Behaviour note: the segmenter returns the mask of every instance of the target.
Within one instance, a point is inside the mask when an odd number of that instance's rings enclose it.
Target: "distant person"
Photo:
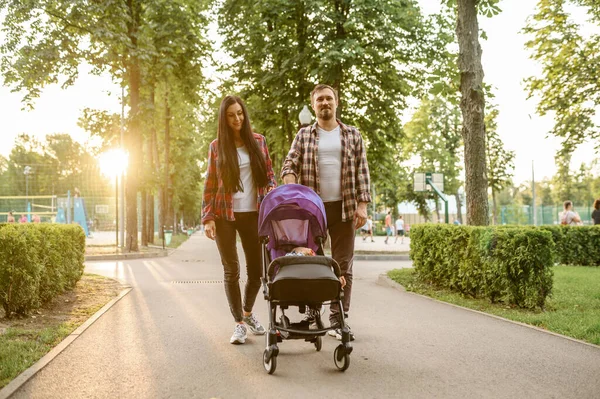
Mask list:
[[[36,214],[35,213],[32,217],[32,222],[35,223],[39,223],[41,222],[40,217]]]
[[[595,200],[593,205],[594,209],[591,215],[592,220],[594,225],[596,225],[600,224],[600,198],[599,198]]]
[[[391,211],[388,211],[388,212],[385,218],[385,225],[386,235],[385,244],[388,244],[389,237],[393,234],[393,227],[392,222]]]
[[[364,234],[363,237],[363,241],[366,241],[366,237],[370,237],[372,243],[373,241],[374,243],[373,234],[373,223],[372,216],[368,216],[367,220],[361,229],[361,234],[365,233]]]
[[[80,191],[76,186],[74,189],[74,198],[78,198],[82,196],[81,195]]]
[[[561,225],[580,225],[582,222],[580,216],[573,210],[573,206],[572,201],[564,201],[564,210],[561,216]]]
[[[400,215],[396,221],[395,220],[396,232],[396,238],[394,243],[397,243],[399,236],[401,239],[401,244],[403,244],[404,236],[405,235],[404,228],[404,221],[402,216]]]
[[[28,222],[27,217],[23,214],[22,213],[20,220],[19,218],[19,223],[26,223]]]
[[[13,213],[13,211],[9,211],[8,214],[7,219],[7,223],[15,223],[15,219]]]

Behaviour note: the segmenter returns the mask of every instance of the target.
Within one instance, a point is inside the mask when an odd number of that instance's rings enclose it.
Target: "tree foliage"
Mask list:
[[[600,137],[600,127],[596,115],[596,111],[600,105],[600,72],[597,67],[600,62],[600,34],[583,35],[582,26],[575,22],[568,11],[569,6],[577,5],[584,8],[588,18],[588,23],[596,26],[600,26],[600,5],[596,0],[539,0],[534,16],[529,19],[524,31],[531,38],[525,45],[532,51],[531,58],[539,62],[543,68],[541,76],[532,76],[526,81],[530,97],[539,97],[537,110],[540,115],[553,114],[555,124],[551,133],[563,139],[563,152],[571,152],[579,144],[589,138],[597,144]]]
[[[418,92],[424,81],[423,67],[431,57],[431,46],[428,42],[423,18],[414,0],[389,1],[351,1],[336,0],[329,2],[300,0],[295,2],[225,0],[219,10],[219,27],[224,39],[223,46],[234,59],[231,71],[232,88],[239,90],[248,102],[256,130],[266,135],[272,149],[275,168],[279,167],[298,128],[298,112],[310,101],[309,94],[316,83],[328,83],[338,90],[340,99],[339,114],[343,121],[360,129],[368,145],[368,156],[379,161],[372,163],[372,175],[380,178],[394,168],[392,155],[402,134],[400,116],[409,96]]]
[[[504,144],[497,131],[497,118],[499,114],[497,106],[488,106],[489,111],[486,115],[485,124],[486,122],[486,152],[488,168],[488,184],[492,192],[493,214],[494,224],[497,224],[498,209],[497,206],[497,194],[512,184],[512,179],[514,168],[515,151],[505,150]]]

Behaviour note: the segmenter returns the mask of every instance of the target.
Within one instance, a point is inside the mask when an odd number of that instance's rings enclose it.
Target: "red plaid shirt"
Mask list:
[[[233,206],[233,193],[226,193],[223,185],[223,181],[219,178],[218,163],[218,151],[217,146],[218,140],[215,139],[210,145],[208,159],[208,166],[207,175],[205,181],[203,196],[202,221],[203,224],[207,222],[218,218],[230,221],[235,220]],[[276,187],[276,183],[265,137],[259,134],[254,133],[254,137],[257,141],[265,157],[267,170],[268,184],[266,187],[258,187],[257,209],[257,211],[268,189]]]
[[[340,134],[342,150],[341,188],[342,192],[342,221],[353,220],[358,202],[371,202],[370,185],[370,177],[365,147],[359,131],[354,127],[348,126],[337,120],[340,127]],[[312,188],[320,196],[320,183],[318,165],[318,155],[319,137],[317,129],[317,123],[300,129],[296,136],[282,168],[281,177],[287,174],[295,175],[298,183]]]

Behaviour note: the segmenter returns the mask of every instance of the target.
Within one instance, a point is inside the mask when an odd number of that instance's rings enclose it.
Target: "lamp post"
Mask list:
[[[304,105],[302,110],[300,111],[299,116],[300,127],[304,127],[310,125],[313,119],[312,114],[309,109],[307,105]]]
[[[30,219],[29,207],[28,190],[28,182],[29,176],[31,173],[31,167],[29,166],[25,166],[24,171],[25,178],[26,182],[26,204],[27,220],[28,222],[32,221]]]

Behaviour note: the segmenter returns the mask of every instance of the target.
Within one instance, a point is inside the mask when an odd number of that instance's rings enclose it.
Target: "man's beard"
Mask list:
[[[329,120],[333,118],[334,116],[334,112],[332,111],[333,110],[329,108],[327,109],[323,109],[319,111],[319,117],[324,120]]]

